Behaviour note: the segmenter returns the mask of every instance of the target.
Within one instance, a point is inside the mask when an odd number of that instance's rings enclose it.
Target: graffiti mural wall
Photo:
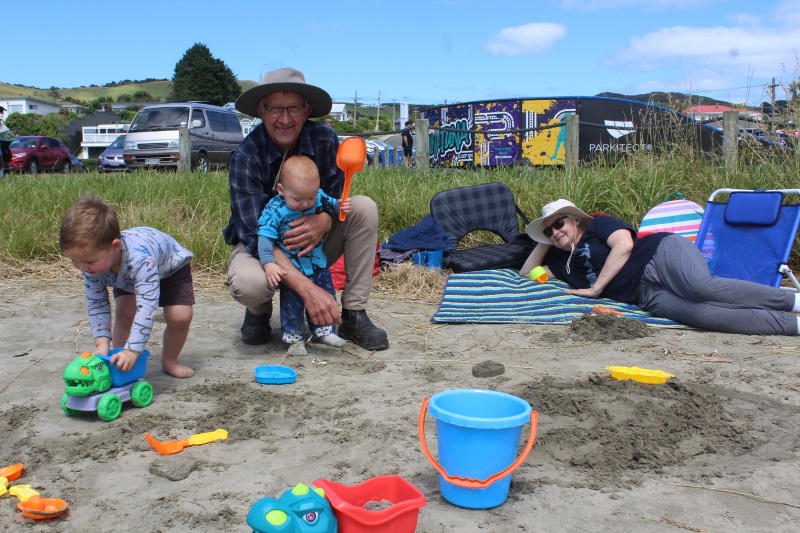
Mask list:
[[[522,135],[522,163],[534,165],[555,165],[564,164],[566,150],[565,146],[566,134],[566,129],[563,125],[539,131],[525,131]],[[560,99],[534,99],[522,101],[522,124],[520,129],[526,130],[563,123],[566,116],[576,114],[576,99],[562,98]]]
[[[429,120],[430,127],[442,128],[438,130],[431,129],[429,133],[429,150],[431,166],[453,167],[472,166],[474,162],[474,137],[470,132],[473,128],[472,104],[466,104],[439,108],[426,112],[422,117]]]
[[[516,164],[521,154],[518,134],[512,133],[492,133],[517,129],[519,121],[519,110],[520,102],[515,100],[478,103],[473,105],[475,130],[474,157],[475,164],[483,166],[503,166]]]
[[[429,120],[430,164],[435,167],[507,166],[516,164],[529,165],[564,165],[566,153],[566,129],[563,124],[567,116],[577,113],[580,117],[579,143],[580,149],[579,159],[588,163],[596,159],[654,150],[654,139],[668,140],[679,134],[685,135],[687,131],[701,149],[706,151],[719,150],[721,146],[721,130],[705,125],[697,125],[687,116],[673,110],[636,101],[599,97],[563,97],[559,98],[535,98],[466,103],[429,109],[421,117]]]

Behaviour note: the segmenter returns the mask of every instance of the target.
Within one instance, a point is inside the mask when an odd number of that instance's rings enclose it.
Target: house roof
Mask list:
[[[717,105],[697,105],[692,107],[685,110],[684,113],[707,113],[709,114],[722,113],[725,111],[747,111],[736,108],[728,106],[721,105],[715,104]]]
[[[58,107],[64,102],[58,102],[25,96],[20,96],[16,97],[6,97],[2,98],[3,101],[8,102],[30,102],[43,104],[56,107]]]

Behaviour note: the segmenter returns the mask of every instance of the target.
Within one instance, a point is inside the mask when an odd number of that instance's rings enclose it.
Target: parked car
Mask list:
[[[10,148],[12,156],[9,166],[12,170],[25,171],[35,175],[41,171],[52,171],[61,170],[68,173],[72,170],[71,153],[61,140],[52,137],[38,136],[20,136],[11,143]]]
[[[81,173],[87,172],[85,164],[81,161],[74,155],[70,155],[70,158],[72,166],[72,172]]]
[[[126,170],[126,165],[123,156],[124,151],[125,135],[121,135],[114,140],[100,155],[98,161],[98,170],[100,173]]]
[[[193,102],[181,103],[158,104],[141,108],[134,118],[125,137],[124,150],[124,158],[128,170],[143,168],[177,168],[180,157],[180,141],[179,130],[184,127],[188,128],[191,145],[191,169],[204,173],[212,166],[227,167],[231,156],[243,139],[242,130],[237,114],[228,108]]]
[[[369,164],[373,164],[374,159],[376,151],[381,168],[385,168],[395,166],[395,148],[388,143],[383,141],[373,140],[367,140],[368,160]]]

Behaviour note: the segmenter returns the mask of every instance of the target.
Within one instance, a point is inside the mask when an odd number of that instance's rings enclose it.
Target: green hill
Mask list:
[[[116,101],[123,94],[132,95],[137,92],[143,91],[151,95],[155,101],[166,101],[172,89],[171,81],[167,80],[152,81],[104,87],[98,86],[71,88],[55,88],[59,95],[56,99],[62,102],[67,96],[84,102],[88,102],[103,97],[109,97]],[[54,100],[50,89],[43,89],[0,82],[0,98],[30,97],[45,100]],[[256,82],[248,80],[240,80],[240,85],[243,91],[256,85]]]
[[[604,97],[619,98],[643,102],[661,106],[681,111],[695,105],[717,105],[732,106],[730,102],[714,99],[709,97],[673,92],[654,92],[636,95],[623,95],[618,93],[604,92],[596,96]]]
[[[98,86],[71,88],[55,88],[59,96],[55,99],[62,102],[67,96],[85,102],[109,97],[115,101],[125,94],[133,96],[136,92],[142,91],[151,95],[154,101],[167,101],[172,89],[170,80],[155,80],[146,82],[122,84],[111,86]],[[669,92],[654,92],[637,95],[623,95],[618,93],[604,92],[596,96],[621,98],[645,102],[680,110],[699,104],[715,104],[730,105],[730,103],[701,96]],[[0,82],[0,98],[31,97],[46,100],[54,100],[50,89],[43,89]],[[375,107],[358,107],[358,116],[376,117],[377,111]],[[239,80],[242,92],[257,85],[257,82],[249,80]],[[392,104],[384,103],[381,107],[381,114],[392,115]],[[434,107],[430,105],[416,105],[419,111]],[[347,112],[352,115],[353,109],[352,104],[347,104]],[[395,112],[399,114],[399,105],[395,104]]]

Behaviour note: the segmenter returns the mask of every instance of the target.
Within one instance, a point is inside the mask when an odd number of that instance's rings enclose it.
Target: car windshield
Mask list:
[[[37,138],[20,138],[15,140],[10,144],[10,148],[36,148]]]
[[[179,127],[188,125],[189,107],[163,107],[159,108],[144,109],[139,112],[134,119],[130,127],[129,131],[140,131],[155,130],[174,129]]]
[[[123,149],[124,147],[125,136],[123,135],[122,135],[118,137],[106,148],[111,149]]]

